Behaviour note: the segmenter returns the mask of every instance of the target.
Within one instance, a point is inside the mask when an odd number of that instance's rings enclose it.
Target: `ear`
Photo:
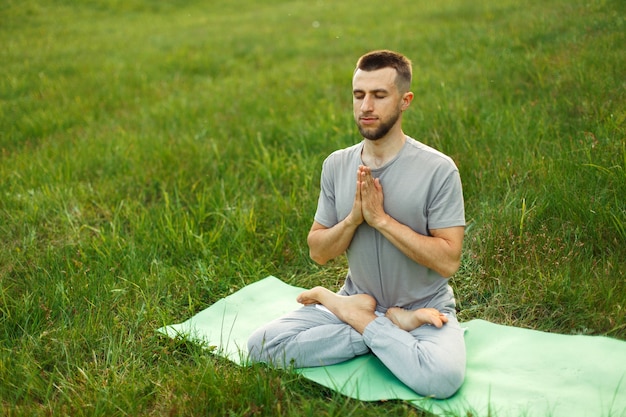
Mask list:
[[[404,111],[409,107],[414,97],[414,94],[411,92],[407,92],[403,94],[402,99],[401,110]]]

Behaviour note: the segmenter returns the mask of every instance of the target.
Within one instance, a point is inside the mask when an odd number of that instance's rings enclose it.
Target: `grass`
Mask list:
[[[346,269],[343,259],[321,268],[308,259],[306,237],[316,205],[321,162],[329,152],[359,140],[351,119],[350,80],[355,59],[368,49],[387,48],[402,51],[415,61],[415,101],[405,120],[406,133],[453,156],[463,177],[468,224],[462,267],[453,280],[463,321],[476,318],[552,332],[603,335],[626,340],[626,189],[624,7],[622,1],[575,1],[448,0],[425,5],[391,0],[372,8],[354,2],[152,1],[7,1],[0,5],[0,236],[0,411],[5,416],[34,415],[418,415],[418,411],[403,403],[363,403],[343,398],[293,375],[259,367],[243,369],[209,355],[199,347],[158,337],[154,329],[186,318],[245,285],[271,274],[302,287],[321,283],[336,289]]]

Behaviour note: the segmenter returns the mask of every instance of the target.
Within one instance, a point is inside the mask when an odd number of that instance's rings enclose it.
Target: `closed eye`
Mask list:
[[[388,97],[389,93],[385,90],[375,90],[373,91],[368,93],[374,95],[374,98],[379,99],[383,99],[387,97]],[[353,97],[356,99],[360,100],[365,98],[367,94],[364,91],[360,90],[354,90],[353,93]]]

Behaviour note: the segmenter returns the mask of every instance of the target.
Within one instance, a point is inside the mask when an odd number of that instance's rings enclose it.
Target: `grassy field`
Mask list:
[[[0,6],[0,380],[0,414],[7,416],[59,415],[120,416],[200,415],[269,416],[419,415],[419,410],[398,402],[368,404],[340,397],[299,377],[260,366],[241,368],[206,353],[199,346],[156,336],[155,328],[185,319],[241,287],[271,274],[303,288],[321,283],[337,289],[345,272],[344,259],[320,268],[307,258],[306,236],[316,207],[321,162],[327,153],[360,140],[351,117],[350,82],[355,59],[369,49],[398,49],[414,60],[416,98],[404,121],[406,133],[452,156],[462,172],[468,222],[462,267],[453,279],[462,321],[475,318],[558,333],[604,335],[626,340],[626,23],[626,3],[619,0],[524,1],[498,0],[415,2],[388,0],[375,6],[358,2],[146,0],[5,0]]]

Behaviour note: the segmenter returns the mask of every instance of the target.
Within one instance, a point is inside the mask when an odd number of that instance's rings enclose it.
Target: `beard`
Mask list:
[[[388,119],[384,120],[380,120],[379,126],[375,128],[370,128],[362,126],[359,122],[357,117],[357,126],[361,135],[366,139],[374,141],[378,140],[386,136],[387,134],[396,123],[400,116],[401,112],[398,112],[391,115]]]

